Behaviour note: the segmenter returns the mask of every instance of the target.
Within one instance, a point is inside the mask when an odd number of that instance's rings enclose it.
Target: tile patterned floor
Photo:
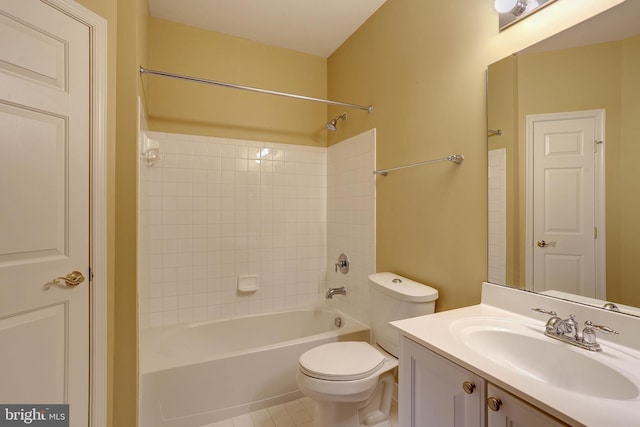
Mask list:
[[[306,397],[301,399],[257,411],[230,419],[203,426],[201,427],[313,427],[313,401]],[[393,402],[391,410],[391,418],[392,426],[397,427],[398,423],[397,416],[397,404]]]

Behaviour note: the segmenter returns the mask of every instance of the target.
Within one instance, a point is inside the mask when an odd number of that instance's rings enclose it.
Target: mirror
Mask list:
[[[607,301],[613,302],[625,312],[640,315],[640,197],[640,23],[640,0],[627,1],[570,29],[489,66],[488,76],[489,224],[489,281],[601,306]]]

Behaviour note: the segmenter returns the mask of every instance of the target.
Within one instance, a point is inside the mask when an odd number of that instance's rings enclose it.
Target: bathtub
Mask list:
[[[217,321],[202,322],[142,330],[140,334],[140,427],[197,427],[302,397],[295,380],[299,357],[305,351],[321,344],[337,341],[369,341],[369,328],[339,312],[326,308],[310,308],[284,312],[257,315]],[[341,317],[342,325],[337,327],[336,317]]]

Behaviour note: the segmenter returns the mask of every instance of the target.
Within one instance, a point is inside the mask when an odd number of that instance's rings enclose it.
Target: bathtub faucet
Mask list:
[[[343,286],[339,288],[331,288],[327,291],[326,296],[327,299],[332,299],[334,295],[338,294],[341,295],[346,295],[347,292],[345,287]]]

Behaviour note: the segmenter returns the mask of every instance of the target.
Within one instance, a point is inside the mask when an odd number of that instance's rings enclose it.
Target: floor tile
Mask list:
[[[260,410],[226,420],[206,425],[201,427],[313,427],[314,402],[310,399],[306,397],[301,399]],[[398,427],[397,403],[393,401],[391,409],[390,420],[393,427]]]

